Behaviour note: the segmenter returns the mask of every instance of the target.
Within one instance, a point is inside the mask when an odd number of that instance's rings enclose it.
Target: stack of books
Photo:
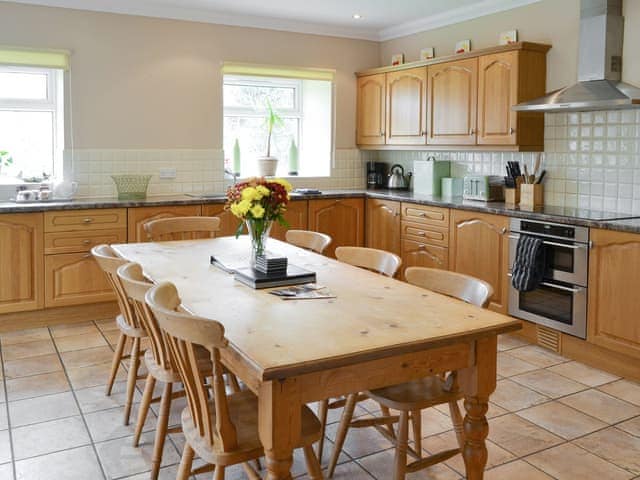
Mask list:
[[[256,258],[255,270],[265,274],[274,276],[286,274],[288,262],[286,257],[277,257],[271,254],[267,253],[265,255],[261,255]]]
[[[252,267],[239,268],[235,270],[234,278],[238,281],[256,289],[304,284],[309,283],[315,283],[316,279],[316,273],[293,265],[288,265],[283,272],[275,274],[270,273],[268,274],[263,273]]]

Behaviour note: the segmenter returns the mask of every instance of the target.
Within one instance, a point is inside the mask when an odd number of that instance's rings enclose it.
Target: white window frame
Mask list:
[[[13,73],[43,74],[47,76],[47,99],[25,99],[3,98],[0,93],[0,111],[11,111],[52,112],[53,116],[52,169],[52,176],[62,178],[63,166],[62,151],[64,147],[64,103],[63,99],[64,83],[64,74],[61,69],[0,65],[0,72]]]

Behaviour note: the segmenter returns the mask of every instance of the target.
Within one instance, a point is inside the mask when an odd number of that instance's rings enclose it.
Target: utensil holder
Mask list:
[[[544,190],[542,184],[521,184],[520,187],[521,192],[520,195],[520,205],[527,207],[537,207],[543,205],[544,195]]]
[[[506,188],[504,189],[505,195],[505,203],[515,205],[519,203],[520,201],[520,189],[518,188]]]

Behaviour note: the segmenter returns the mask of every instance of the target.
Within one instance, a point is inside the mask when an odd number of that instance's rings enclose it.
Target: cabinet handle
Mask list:
[[[385,136],[385,131],[381,131],[380,134],[380,136]]]
[[[473,128],[471,128],[469,132],[469,135],[474,135],[475,133],[475,129]]]
[[[418,247],[419,250],[423,250],[426,249],[426,245],[424,244],[419,244]]]
[[[515,130],[512,126],[509,130],[509,134],[512,135],[515,133]]]
[[[423,218],[427,216],[428,215],[424,212],[420,212],[418,216],[423,217]]]
[[[81,242],[85,245],[88,245],[92,242],[88,239],[86,239]]]
[[[89,258],[93,256],[91,255],[93,254],[90,253],[83,255],[82,259],[83,258]]]
[[[427,134],[426,130],[424,130],[421,132],[421,136],[426,136]]]
[[[396,217],[400,215],[400,212],[396,211],[394,212],[394,216],[396,216]]]
[[[91,218],[84,218],[83,221],[83,223],[87,224],[92,222],[94,220]]]

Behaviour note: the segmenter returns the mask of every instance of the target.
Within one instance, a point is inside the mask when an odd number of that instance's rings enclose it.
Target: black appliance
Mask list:
[[[367,162],[367,189],[386,189],[387,181],[388,168],[388,164],[383,162]]]

